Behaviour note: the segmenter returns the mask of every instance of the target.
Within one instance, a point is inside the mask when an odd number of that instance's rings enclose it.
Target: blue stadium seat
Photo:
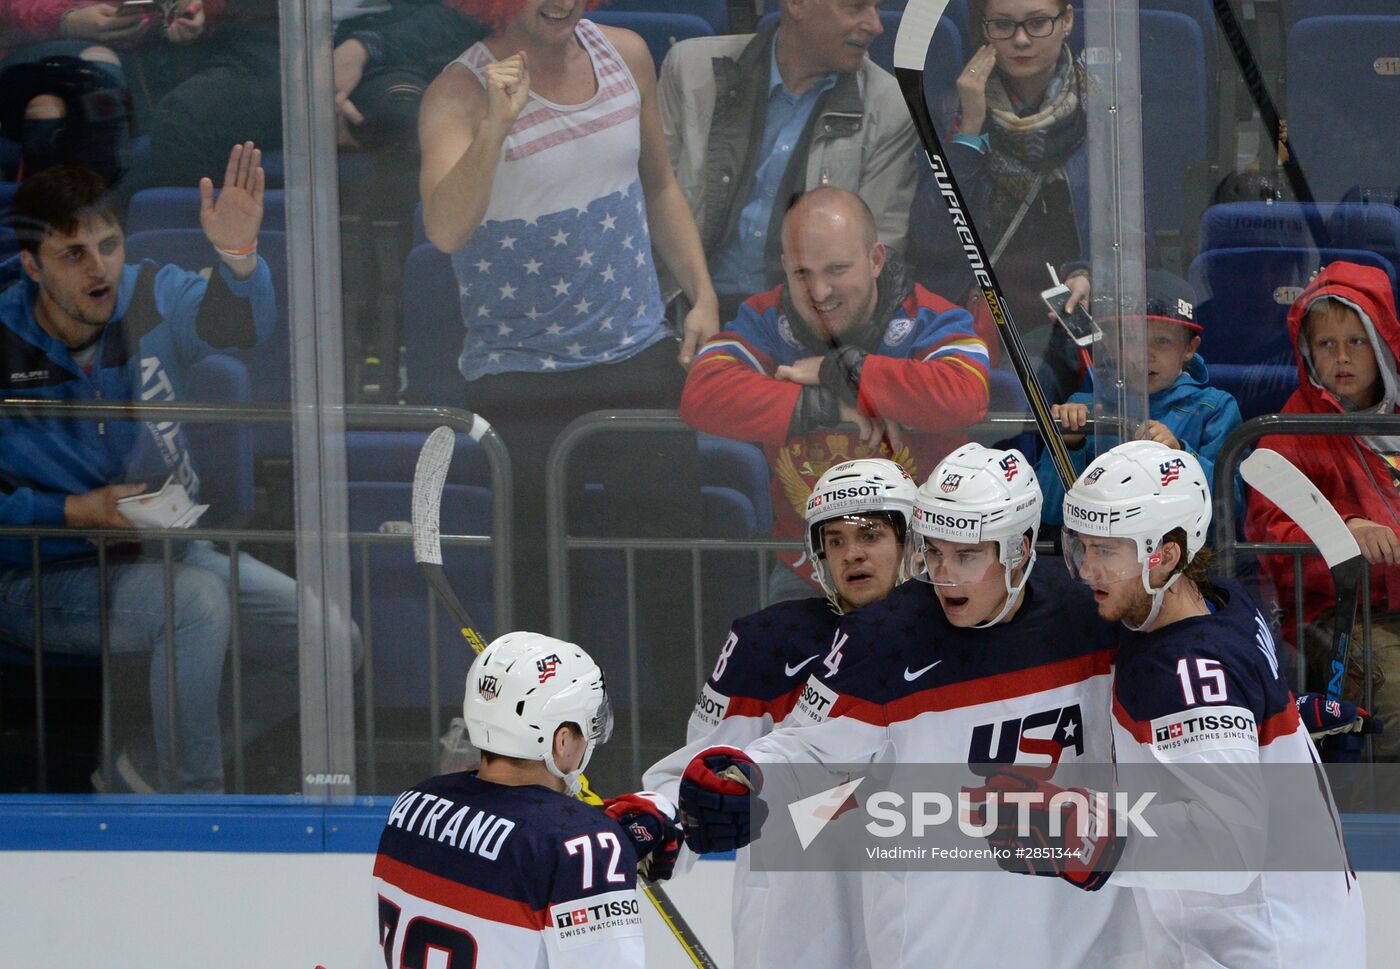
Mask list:
[[[1400,108],[1400,17],[1320,17],[1299,21],[1289,33],[1287,52],[1287,113],[1290,139],[1316,200],[1323,202],[1339,201],[1353,188],[1394,187],[1397,180],[1396,158],[1400,156],[1400,128],[1391,122]]]
[[[4,261],[18,252],[18,242],[8,221],[11,202],[18,187],[17,183],[7,182],[0,182],[0,261]],[[5,282],[0,279],[0,290],[6,286]]]
[[[7,177],[13,177],[17,175],[22,155],[22,149],[20,144],[4,136],[0,136],[0,175]]]
[[[365,581],[370,582],[368,604],[373,650],[373,692],[376,708],[424,708],[430,703],[427,591],[408,545],[354,545],[351,558],[351,591],[354,617],[366,629]],[[409,523],[411,513],[411,484],[417,456],[425,436],[424,432],[349,432],[346,436],[349,526],[354,532],[378,532],[385,523]],[[443,534],[489,534],[491,529],[490,471],[484,452],[468,435],[459,434],[440,509]],[[495,628],[491,551],[484,548],[448,548],[443,549],[444,568],[455,591],[488,640],[500,631]],[[439,700],[449,712],[460,705],[463,679],[473,657],[445,610],[438,610]]]
[[[260,346],[232,353],[247,366],[252,382],[252,399],[259,402],[286,403],[290,398],[290,358],[286,311],[287,278],[285,232],[265,230],[259,234],[259,253],[269,266],[278,300],[278,321],[272,336]],[[185,269],[197,271],[217,264],[220,260],[200,229],[145,230],[128,236],[125,247],[128,264],[147,257],[159,264],[173,264]],[[284,429],[263,427],[259,431]]]
[[[1196,318],[1203,327],[1201,352],[1208,365],[1212,384],[1235,395],[1245,419],[1278,410],[1297,385],[1296,357],[1288,336],[1287,317],[1290,306],[1317,269],[1339,259],[1377,266],[1385,270],[1395,285],[1395,269],[1389,261],[1368,251],[1291,248],[1207,249],[1192,263],[1189,277],[1197,292]]]
[[[211,506],[200,523],[207,527],[238,527],[245,524],[254,507],[253,442],[252,426],[245,424],[204,424],[186,422],[185,429],[190,449],[201,484],[200,500]],[[187,387],[190,398],[196,402],[237,405],[251,402],[251,385],[247,368],[241,361],[225,354],[214,354],[196,363],[190,370]]]
[[[923,89],[925,101],[933,114],[935,124],[941,124],[944,120],[937,117],[939,107],[955,96],[955,84],[965,65],[961,36],[955,24],[945,14],[936,28],[925,59],[925,69],[923,79]]]
[[[1201,250],[1249,248],[1317,248],[1306,216],[1307,210],[1298,203],[1268,202],[1241,202],[1210,206],[1201,218]],[[1400,267],[1400,210],[1386,203],[1339,203],[1315,208],[1322,222],[1330,248],[1371,251],[1393,264]]]
[[[767,534],[774,522],[769,489],[769,470],[765,456],[757,445],[702,433],[697,435],[697,441],[701,471],[702,487],[727,487],[735,490],[747,498],[755,514],[753,530],[750,534]]]
[[[464,335],[458,287],[449,256],[427,243],[414,246],[406,259],[403,274],[403,336],[407,376],[406,401],[416,404],[431,404],[458,399],[466,386],[457,365],[463,347]]]
[[[967,0],[950,0],[942,16],[951,20],[957,29],[960,40],[969,38],[969,17]],[[880,8],[881,14],[901,14],[907,5],[907,0],[881,0]],[[763,12],[765,18],[778,12],[780,0],[765,0]],[[886,22],[886,32],[892,31],[890,24]]]
[[[1182,228],[1184,219],[1185,174],[1189,162],[1204,162],[1208,156],[1208,87],[1201,30],[1195,21],[1184,14],[1143,9],[1140,18],[1144,183],[1147,224],[1157,231],[1175,231]]]
[[[1270,364],[1294,367],[1295,355],[1287,335],[1286,318],[1290,306],[1318,269],[1334,261],[1345,260],[1384,268],[1394,285],[1396,270],[1389,261],[1371,252],[1359,250],[1284,248],[1207,249],[1193,261],[1189,277],[1197,293],[1196,317],[1203,328],[1201,353],[1213,370],[1220,364]]]
[[[873,62],[893,75],[894,69],[893,61],[895,40],[903,10],[881,10],[879,14],[884,30],[882,34],[874,39],[868,51],[868,55]]]
[[[699,17],[709,24],[714,34],[724,34],[729,32],[730,24],[727,0],[609,0],[604,9],[609,12],[682,13]],[[594,14],[602,11],[594,11],[586,14],[589,19],[596,19]]]
[[[200,229],[200,195],[197,187],[167,187],[141,190],[133,195],[129,204],[125,228],[128,234],[159,229]],[[265,192],[263,230],[285,231],[286,224],[284,190],[270,189]]]
[[[609,9],[601,9],[588,14],[589,19],[600,24],[636,31],[646,42],[658,73],[662,63],[671,46],[680,41],[696,37],[713,36],[715,31],[711,24],[700,17],[685,13],[652,13],[617,11]]]
[[[1391,16],[1396,14],[1397,8],[1394,0],[1284,0],[1284,24],[1287,29],[1300,21],[1311,18],[1331,16]]]
[[[955,22],[946,15],[941,19],[926,59],[925,87],[926,99],[934,93],[951,89],[963,66],[961,34]],[[892,74],[894,70],[893,58],[895,42],[904,4],[898,4],[895,9],[882,9],[879,15],[885,31],[872,42],[868,54],[873,63]],[[778,16],[774,11],[764,15],[758,25],[761,29]]]

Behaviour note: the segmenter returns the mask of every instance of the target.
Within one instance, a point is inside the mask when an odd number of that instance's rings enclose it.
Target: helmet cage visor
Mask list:
[[[1062,533],[1062,542],[1066,566],[1075,580],[1090,585],[1110,584],[1140,578],[1144,572],[1145,557],[1137,540],[1129,537],[1111,537],[1087,534],[1066,528]]]
[[[1003,571],[1001,542],[970,544],[943,542],[941,546],[934,538],[915,532],[911,537],[906,570],[915,578],[935,586],[950,587],[974,586],[999,577]]]

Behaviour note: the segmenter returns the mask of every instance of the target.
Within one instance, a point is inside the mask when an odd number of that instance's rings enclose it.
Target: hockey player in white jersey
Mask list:
[[[668,801],[647,791],[613,800],[602,811],[573,798],[593,750],[611,734],[612,716],[601,670],[579,646],[535,633],[514,631],[495,640],[476,658],[467,676],[464,717],[472,743],[483,753],[480,771],[449,773],[415,785],[396,799],[380,842],[374,868],[380,946],[387,967],[428,966],[430,952],[445,953],[452,967],[643,967],[645,963],[636,877],[640,845],[650,848],[653,877],[674,860],[678,834]]]
[[[966,445],[949,456],[917,491],[907,567],[914,576],[883,601],[844,616],[835,637],[846,660],[835,670],[815,663],[794,713],[779,729],[743,748],[700,751],[687,770],[678,795],[686,823],[719,823],[746,803],[744,787],[726,770],[731,764],[757,776],[755,764],[820,763],[832,766],[887,762],[955,765],[959,784],[975,787],[1002,764],[1111,763],[1109,693],[1113,656],[1090,598],[1059,569],[1033,569],[1042,498],[1031,464],[1020,452]],[[1048,878],[1012,879],[999,871],[886,871],[863,873],[863,918],[871,963],[877,966],[1022,967],[1053,969],[1119,966],[1137,947],[1128,893],[1079,894]]]
[[[820,477],[807,501],[805,514],[807,553],[826,596],[779,602],[735,621],[689,720],[686,745],[648,769],[643,784],[674,799],[685,768],[697,751],[720,744],[739,748],[764,735],[792,714],[811,668],[838,670],[845,654],[833,636],[842,615],[885,598],[903,577],[904,549],[916,485],[900,465],[886,459],[860,459],[835,465]],[[734,946],[740,965],[851,969],[868,965],[862,931],[858,877],[847,873],[752,872],[746,847],[736,855],[732,916]],[[731,850],[747,839],[745,810],[717,825],[692,827],[686,837],[700,852]],[[695,856],[685,850],[679,863],[683,869]]]
[[[1114,738],[1120,773],[1130,765],[1150,765],[1170,797],[1142,812],[1154,834],[1127,827],[1125,836],[1111,816],[1095,846],[1101,878],[1087,879],[1080,872],[1058,872],[1078,887],[1118,886],[1132,889],[1150,965],[1167,969],[1303,969],[1323,965],[1365,965],[1364,915],[1359,886],[1346,858],[1340,825],[1314,748],[1281,673],[1269,626],[1240,585],[1207,575],[1206,534],[1211,516],[1210,484],[1194,456],[1148,440],[1121,444],[1091,463],[1064,498],[1066,561],[1075,577],[1091,589],[1101,618],[1123,625],[1113,690]],[[1317,838],[1333,868],[1305,872],[1265,870],[1272,800],[1274,812],[1311,800],[1317,827],[1280,839]],[[1205,845],[1220,871],[1166,871],[1150,860]],[[990,780],[992,789],[1056,791],[1050,783],[1008,772]],[[1305,764],[1313,769],[1285,774],[1286,792],[1261,782],[1268,765]],[[1065,844],[1049,833],[1043,811],[1032,826],[1030,844]]]

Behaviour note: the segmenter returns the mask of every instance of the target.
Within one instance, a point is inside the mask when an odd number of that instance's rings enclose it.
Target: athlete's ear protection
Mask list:
[[[1026,559],[1025,548],[1027,536],[1023,534],[1008,551],[1008,559],[1007,564],[1008,570],[1013,570],[1021,566]]]

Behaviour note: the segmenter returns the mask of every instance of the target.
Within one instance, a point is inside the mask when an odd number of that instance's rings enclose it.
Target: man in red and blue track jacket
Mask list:
[[[800,196],[786,215],[783,234],[785,284],[747,299],[733,321],[707,343],[693,364],[681,400],[681,417],[698,430],[762,444],[770,465],[776,539],[800,539],[805,503],[817,479],[834,463],[877,456],[897,461],[918,481],[967,437],[959,431],[985,417],[988,399],[988,353],[965,310],[907,280],[902,264],[877,241],[871,211],[857,195],[838,188],[821,188]],[[769,587],[772,599],[812,596],[811,566],[799,552],[785,553]]]

